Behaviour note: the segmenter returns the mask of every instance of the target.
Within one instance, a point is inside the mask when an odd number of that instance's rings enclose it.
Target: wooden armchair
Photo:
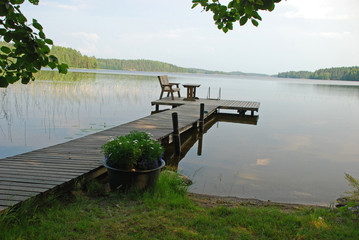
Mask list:
[[[160,98],[161,100],[164,92],[168,92],[167,97],[171,94],[172,101],[173,99],[174,101],[174,97],[173,93],[176,92],[178,93],[178,97],[182,97],[180,96],[180,92],[179,83],[169,83],[168,76],[166,75],[161,75],[163,76],[158,76],[159,81],[161,86],[161,91]]]

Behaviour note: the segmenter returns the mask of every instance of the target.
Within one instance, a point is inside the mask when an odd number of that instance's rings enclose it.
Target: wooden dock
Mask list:
[[[77,181],[83,178],[94,178],[106,172],[102,165],[103,157],[101,150],[101,146],[112,137],[128,134],[131,130],[145,131],[151,133],[155,139],[163,143],[167,143],[171,142],[173,129],[172,124],[172,113],[177,111],[179,122],[179,130],[182,133],[191,128],[198,126],[200,103],[205,103],[205,119],[216,112],[220,109],[230,109],[235,110],[242,114],[246,111],[250,111],[252,116],[259,108],[259,102],[215,100],[202,99],[192,102],[184,101],[180,97],[173,100],[169,98],[164,98],[152,102],[158,111],[160,105],[167,105],[175,107],[169,110],[164,111],[106,130],[60,144],[11,157],[0,159],[0,212],[10,207],[17,206],[22,202],[35,197],[42,197],[52,192],[56,192],[73,184]]]

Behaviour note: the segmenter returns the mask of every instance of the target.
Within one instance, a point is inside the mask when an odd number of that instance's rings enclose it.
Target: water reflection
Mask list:
[[[258,120],[258,116],[251,116],[243,115],[239,116],[238,114],[219,113],[206,120],[203,133],[198,130],[200,129],[194,129],[185,132],[181,134],[181,154],[179,155],[176,154],[175,147],[173,143],[166,146],[165,147],[164,159],[165,159],[167,165],[174,169],[178,169],[179,162],[184,158],[185,158],[189,150],[191,150],[193,146],[197,143],[197,156],[202,156],[203,143],[205,134],[216,124],[222,122],[226,122],[242,124],[246,124],[257,125]]]
[[[228,195],[274,201],[306,203],[327,205],[349,188],[344,176],[345,171],[355,177],[359,177],[359,121],[359,83],[310,80],[302,80],[214,75],[168,74],[172,82],[202,84],[197,93],[199,98],[207,97],[209,86],[213,91],[212,97],[216,97],[216,90],[222,88],[222,99],[261,101],[260,120],[254,124],[240,124],[229,121],[212,122],[212,127],[206,130],[206,134],[202,136],[196,133],[183,139],[183,153],[178,159],[172,156],[168,157],[175,167],[194,180],[195,184],[191,187],[190,191],[209,194]],[[152,109],[150,102],[158,98],[161,92],[157,78],[158,73],[136,73],[113,71],[98,71],[91,73],[80,69],[86,73],[70,74],[68,79],[50,80],[53,76],[44,76],[42,80],[38,80],[27,86],[16,84],[6,89],[0,89],[0,158],[52,145],[149,115]]]
[[[150,102],[158,92],[158,83],[156,77],[127,75],[114,75],[94,73],[87,73],[69,72],[66,76],[52,71],[43,71],[37,75],[38,80],[28,85],[14,84],[5,89],[0,89],[0,158],[63,142],[67,140],[79,137],[145,116],[150,112]]]

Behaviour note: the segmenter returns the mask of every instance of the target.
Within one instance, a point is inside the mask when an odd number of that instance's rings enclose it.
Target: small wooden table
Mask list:
[[[183,84],[183,87],[187,88],[187,98],[185,98],[182,100],[189,101],[194,101],[199,98],[197,97],[196,96],[196,88],[201,86],[199,85],[201,84]]]

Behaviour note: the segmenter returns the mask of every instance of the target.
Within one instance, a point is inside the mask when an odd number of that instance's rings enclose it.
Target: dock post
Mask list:
[[[203,133],[204,129],[204,103],[201,103],[200,106],[200,115],[199,124],[200,132]]]
[[[172,113],[173,133],[173,138],[174,140],[175,152],[178,157],[181,153],[181,144],[179,131],[178,122],[178,116],[177,112],[173,112],[175,113]]]

